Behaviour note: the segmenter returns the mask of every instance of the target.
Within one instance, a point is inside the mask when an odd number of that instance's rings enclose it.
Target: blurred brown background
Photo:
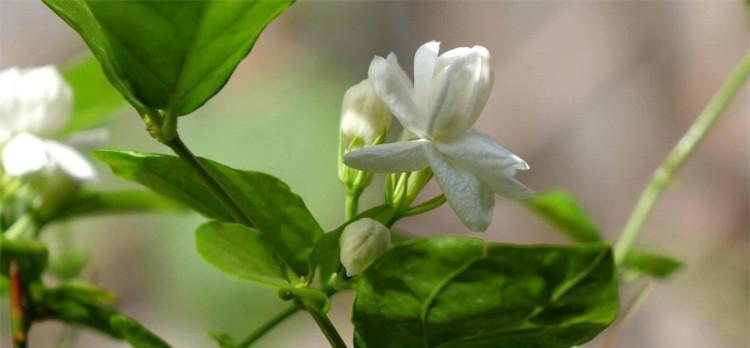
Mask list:
[[[346,88],[364,78],[371,57],[394,51],[409,74],[415,48],[431,39],[441,40],[443,49],[481,44],[492,52],[496,85],[477,127],[495,137],[530,163],[532,169],[519,177],[532,188],[566,187],[573,191],[613,241],[650,174],[698,114],[748,47],[747,9],[741,1],[463,2],[299,2],[273,22],[223,91],[196,114],[182,119],[181,132],[194,151],[237,167],[267,171],[290,183],[328,230],[343,219],[343,191],[336,179],[337,122],[341,97]],[[748,348],[748,88],[744,89],[662,198],[638,242],[686,260],[687,268],[672,280],[659,283],[614,347]],[[90,252],[94,261],[84,275],[119,294],[122,311],[140,320],[178,347],[212,347],[205,331],[223,330],[241,338],[282,307],[275,291],[232,279],[202,261],[193,247],[193,230],[202,219],[193,215],[134,215],[82,220],[45,232],[52,244],[60,233],[73,233],[77,248]],[[66,63],[86,50],[80,38],[38,1],[0,1],[0,68]],[[493,224],[483,238],[521,243],[564,242],[556,233],[512,202],[499,199]],[[261,340],[258,347],[326,347],[326,341],[306,314],[298,314]],[[127,109],[110,126],[110,148],[169,152],[148,138],[138,117]],[[427,235],[466,232],[448,207],[401,223],[399,228]],[[31,347],[54,347],[62,328],[55,322],[34,326]],[[352,336],[349,321],[351,294],[337,296],[332,315],[346,337]],[[123,347],[127,345],[84,331],[72,347]],[[97,186],[108,188],[129,186],[101,167],[102,178]],[[373,204],[381,197],[378,186],[368,196]],[[6,320],[0,345],[8,345]]]

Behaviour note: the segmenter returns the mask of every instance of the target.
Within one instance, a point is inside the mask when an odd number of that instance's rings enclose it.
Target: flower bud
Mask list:
[[[383,102],[377,96],[370,81],[366,79],[355,85],[349,88],[345,93],[342,104],[340,129],[343,138],[349,141],[358,138],[362,140],[365,145],[371,145],[383,137],[389,128],[392,116],[390,112]]]
[[[360,274],[362,270],[380,256],[386,252],[390,243],[390,232],[387,227],[375,220],[368,218],[362,218],[346,226],[340,238],[340,259],[346,271],[347,276],[351,277]]]

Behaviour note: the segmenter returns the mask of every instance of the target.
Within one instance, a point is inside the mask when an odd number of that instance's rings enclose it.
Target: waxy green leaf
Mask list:
[[[163,340],[134,320],[121,315],[117,315],[112,317],[109,322],[113,330],[126,341],[135,348],[169,348],[170,346]]]
[[[666,278],[683,267],[683,262],[679,260],[669,256],[653,252],[638,250],[633,250],[628,255],[624,261],[624,266],[631,270],[658,278]]]
[[[575,246],[523,246],[489,243],[474,238],[452,237],[438,237],[408,241],[394,247],[363,272],[359,282],[353,317],[356,347],[449,347],[568,348],[589,341],[615,319],[618,311],[618,293],[611,250],[607,246],[591,244]]]
[[[297,276],[290,270],[281,256],[275,252],[273,244],[266,239],[263,233],[256,229],[235,223],[224,223],[217,221],[210,221],[201,225],[196,231],[196,242],[197,250],[205,260],[225,272],[244,279],[249,279],[275,287],[287,287],[291,277]]]
[[[136,109],[142,110],[146,108],[167,110],[174,115],[187,115],[202,105],[222,88],[238,64],[249,52],[266,25],[291,4],[293,0],[211,1],[155,1],[141,0],[119,1],[71,0],[44,0],[45,4],[79,33],[97,58],[110,81]]]
[[[561,190],[549,190],[551,191],[541,192],[536,194],[530,198],[520,201],[523,205],[555,227],[561,232],[573,240],[584,243],[597,243],[603,240],[600,232],[596,225],[569,192]]]
[[[239,170],[205,159],[198,159],[210,174],[239,206],[244,214],[254,223],[257,228],[297,275],[307,275],[311,269],[309,258],[318,239],[323,233],[321,228],[298,195],[294,194],[285,183],[270,175],[258,172]],[[173,156],[123,151],[96,151],[94,157],[109,165],[115,174],[121,177],[144,185],[157,192],[182,202],[208,217],[225,222],[236,222],[211,191],[183,161]]]

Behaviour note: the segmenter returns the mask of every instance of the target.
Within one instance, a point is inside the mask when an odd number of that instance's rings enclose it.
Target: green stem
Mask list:
[[[28,214],[24,214],[15,221],[8,229],[5,233],[6,238],[11,239],[19,239],[24,238],[31,237],[35,235],[37,231],[37,225],[32,216]]]
[[[21,281],[20,269],[17,261],[11,261],[9,265],[10,289],[10,300],[11,322],[12,331],[11,335],[14,348],[27,348],[27,338],[30,322],[27,316],[24,286]]]
[[[346,345],[336,329],[326,314],[320,312],[315,308],[310,307],[306,307],[306,308],[328,340],[332,348],[346,348]]]
[[[405,217],[417,215],[435,209],[439,207],[446,202],[446,197],[442,194],[441,194],[431,199],[416,206],[410,208],[404,211],[401,215]]]
[[[236,221],[248,226],[253,226],[252,222],[246,217],[239,206],[214,178],[210,175],[196,157],[182,141],[178,135],[166,143],[192,170],[209,188],[222,202]]]
[[[715,123],[718,118],[747,79],[750,72],[750,51],[741,61],[693,124],[683,136],[655,172],[638,200],[634,209],[625,225],[621,234],[614,247],[615,260],[618,265],[622,263],[630,251],[642,227],[660,195],[671,181],[678,169],[692,153]]]
[[[345,217],[347,221],[353,219],[357,215],[358,211],[358,205],[359,201],[360,193],[353,191],[348,191],[346,196],[345,207]]]
[[[289,307],[275,316],[269,320],[260,327],[253,332],[238,345],[238,348],[246,348],[250,346],[272,329],[277,325],[282,322],[293,314],[300,310],[300,307],[294,305]]]

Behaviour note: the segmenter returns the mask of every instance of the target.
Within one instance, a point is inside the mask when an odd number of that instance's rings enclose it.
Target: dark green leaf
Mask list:
[[[90,215],[123,213],[142,212],[172,212],[184,210],[186,208],[178,203],[161,195],[150,192],[139,190],[123,190],[119,191],[83,192],[78,195],[74,200],[63,207],[52,216],[44,220],[50,221]]]
[[[666,278],[683,267],[683,262],[672,257],[657,253],[639,250],[634,250],[629,253],[624,262],[624,265],[631,270],[658,278]]]
[[[322,234],[322,230],[305,206],[301,198],[290,191],[289,187],[277,178],[264,173],[234,169],[206,159],[199,159],[208,172],[238,204],[244,213],[264,235],[266,240],[273,245],[276,251],[298,275],[304,275],[310,272],[308,261],[317,240]],[[94,157],[108,164],[116,175],[144,185],[155,191],[180,201],[207,216],[225,222],[234,222],[231,216],[209,189],[179,158],[172,156],[122,151],[96,151]]]
[[[203,104],[222,88],[238,64],[248,53],[267,24],[291,4],[291,0],[219,1],[147,1],[43,0],[47,5],[80,34],[99,61],[111,82],[137,109],[150,108],[172,110],[178,115],[188,114]]]
[[[551,224],[559,229],[558,230],[573,240],[584,243],[594,243],[602,241],[601,233],[588,215],[580,206],[575,199],[569,192],[561,190],[552,190],[544,192],[538,193],[530,198],[520,201],[525,206]]]
[[[234,223],[224,223],[217,221],[210,221],[200,226],[196,232],[196,244],[198,252],[210,263],[223,271],[238,277],[254,280],[271,286],[286,288],[291,278],[296,276],[288,268],[285,261],[275,252],[273,244],[266,240],[263,233],[255,229]]]
[[[17,262],[22,276],[21,281],[25,283],[31,282],[37,280],[40,276],[47,264],[48,256],[48,250],[44,244],[35,240],[11,240],[0,236],[0,269],[4,275],[8,275],[9,266],[11,261]]]
[[[618,310],[618,298],[612,254],[609,247],[591,244],[575,246],[522,246],[486,243],[478,239],[457,237],[437,237],[410,241],[394,247],[362,273],[354,306],[355,339],[358,347],[438,347],[568,348],[588,341],[609,325],[616,317]]]
[[[8,295],[9,291],[9,280],[7,276],[3,274],[0,274],[0,297],[5,297]]]
[[[95,58],[90,56],[63,70],[63,75],[74,91],[74,107],[72,116],[60,135],[66,136],[78,131],[86,130],[100,125],[109,119],[119,109],[125,105],[125,101],[115,88],[110,85]]]
[[[167,343],[134,320],[121,315],[117,315],[112,317],[109,322],[115,332],[135,348],[167,348],[171,347]]]

